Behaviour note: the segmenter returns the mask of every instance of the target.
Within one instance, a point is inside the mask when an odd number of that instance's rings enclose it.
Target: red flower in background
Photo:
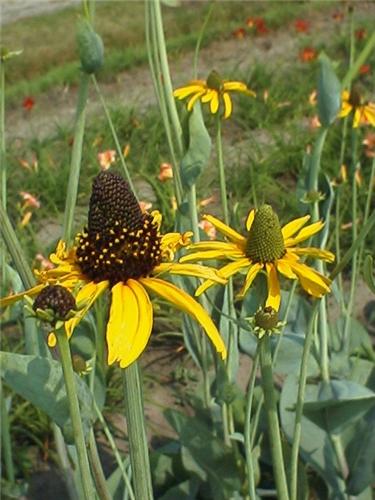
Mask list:
[[[310,62],[314,61],[317,57],[317,50],[312,47],[306,47],[300,51],[299,54],[299,59],[303,62]]]
[[[35,102],[33,98],[29,96],[23,100],[22,107],[27,111],[31,111],[35,104]]]
[[[261,34],[266,34],[270,33],[263,18],[257,17],[249,17],[246,21],[246,25],[251,28],[255,27],[256,34],[263,35]]]
[[[358,41],[362,40],[367,37],[367,32],[364,28],[360,28],[355,31],[355,36]]]
[[[361,66],[360,66],[359,70],[359,74],[364,75],[370,73],[371,69],[371,66],[369,64],[365,64]]]
[[[295,30],[300,33],[303,33],[308,31],[310,27],[310,23],[309,22],[302,19],[296,19],[294,23]]]
[[[232,32],[232,34],[233,36],[238,39],[243,39],[245,37],[246,33],[245,29],[243,28],[239,28]]]
[[[332,19],[338,22],[342,22],[344,18],[344,14],[340,11],[335,11],[332,15]]]

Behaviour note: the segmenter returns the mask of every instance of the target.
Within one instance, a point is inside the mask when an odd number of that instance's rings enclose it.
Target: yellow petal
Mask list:
[[[188,102],[187,107],[188,111],[190,111],[192,110],[195,103],[204,95],[206,91],[204,89],[203,91],[197,92]]]
[[[298,255],[305,255],[309,257],[317,258],[328,262],[334,262],[335,258],[335,255],[329,251],[317,248],[311,247],[305,247],[301,248],[297,247],[295,248],[288,248],[288,251],[290,251]]]
[[[254,97],[256,97],[256,93],[250,89],[249,89],[245,83],[237,81],[227,81],[229,82],[224,82],[223,86],[223,90],[226,91],[238,91]]]
[[[225,252],[230,251],[228,252],[235,251],[240,251],[236,244],[223,241],[200,241],[202,242],[192,243],[188,248],[189,251],[209,251],[213,250]]]
[[[259,272],[263,267],[263,264],[259,263],[256,263],[249,268],[245,281],[245,282],[241,290],[238,295],[239,298],[242,298],[247,292],[249,288]]]
[[[48,335],[47,339],[47,343],[50,348],[51,348],[55,347],[57,343],[57,339],[55,334],[54,332],[50,332]]]
[[[180,262],[194,262],[203,260],[226,259],[237,259],[242,257],[243,253],[238,248],[235,250],[226,250],[228,251],[220,250],[215,250],[199,251],[183,256],[180,260]]]
[[[251,209],[248,214],[246,221],[246,227],[247,231],[250,231],[251,228],[255,217],[255,209]]]
[[[210,279],[216,282],[220,283],[225,284],[227,280],[221,277],[217,274],[216,270],[210,267],[197,264],[166,263],[162,263],[154,268],[153,274],[160,274],[165,273],[181,275],[192,276],[199,278],[206,279]]]
[[[305,216],[301,217],[294,220],[285,225],[282,229],[282,233],[284,240],[285,240],[291,237],[298,231],[303,227],[310,218],[310,214]]]
[[[211,319],[201,305],[185,292],[168,282],[154,278],[141,278],[140,281],[144,286],[164,299],[168,301],[179,309],[189,314],[201,325],[223,359],[226,359],[226,350],[225,345],[216,327]]]
[[[219,97],[218,92],[215,92],[215,93],[210,102],[210,110],[212,114],[216,114],[218,110],[219,106]]]
[[[285,239],[284,243],[286,247],[289,247],[294,246],[300,242],[301,242],[309,238],[317,233],[323,228],[324,224],[321,220],[317,222],[313,223],[299,231],[299,233],[294,237]]]
[[[109,285],[109,281],[103,281],[98,283],[90,282],[85,285],[78,293],[76,299],[77,306],[81,302],[85,301],[86,303],[84,307],[78,311],[76,315],[72,318],[65,322],[65,328],[68,338],[70,338],[75,328],[87,313],[97,298],[107,289]]]
[[[345,117],[349,115],[353,109],[353,106],[347,102],[342,102],[342,105],[341,110],[338,115],[339,118],[341,118]]]
[[[205,94],[201,99],[201,100],[203,103],[207,103],[211,101],[216,94],[217,96],[217,91],[212,89],[208,89]]]
[[[218,275],[226,279],[228,279],[235,274],[241,269],[250,265],[251,263],[248,258],[242,258],[228,264],[223,267],[217,271]],[[207,280],[201,285],[197,289],[195,293],[196,297],[200,295],[213,285],[216,283],[211,280]]]
[[[232,112],[232,102],[229,94],[225,92],[223,93],[224,109],[224,117],[225,119],[229,118]]]
[[[373,126],[375,126],[375,104],[371,103],[370,103],[364,107],[363,118],[364,119],[360,122],[364,124],[369,124]]]
[[[289,261],[285,257],[276,261],[277,269],[277,270],[282,274],[289,279],[297,279],[298,277],[292,270]]]
[[[271,307],[277,311],[279,310],[281,298],[280,290],[280,286],[275,265],[268,263],[266,265],[267,275],[268,293],[268,297],[266,303],[266,307]]]
[[[183,99],[194,93],[200,92],[203,90],[201,85],[187,85],[187,86],[176,89],[173,93],[174,97],[176,97],[179,99]]]
[[[138,327],[132,343],[131,343],[129,352],[125,356],[120,358],[120,367],[125,368],[138,359],[146,347],[152,331],[153,321],[153,308],[148,294],[142,285],[136,280],[129,279],[127,283],[136,298],[139,315]],[[129,311],[127,308],[127,315]]]
[[[2,299],[0,299],[0,307],[6,307],[16,302],[21,299],[26,295],[32,297],[40,293],[42,289],[46,286],[44,283],[42,283],[30,289],[19,293],[17,294],[11,295]]]
[[[300,282],[303,288],[311,295],[315,297],[320,297],[326,293],[330,291],[330,280],[324,276],[313,269],[302,263],[291,262],[290,265],[292,269],[298,276]]]
[[[246,241],[244,237],[236,231],[215,217],[211,215],[204,215],[202,219],[209,221],[219,232],[225,236],[231,241],[235,243],[241,244],[243,245]]]

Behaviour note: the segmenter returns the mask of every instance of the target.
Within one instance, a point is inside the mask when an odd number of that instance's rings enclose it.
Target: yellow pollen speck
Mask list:
[[[116,238],[115,237],[115,241],[114,239],[115,243],[120,243],[120,239]]]

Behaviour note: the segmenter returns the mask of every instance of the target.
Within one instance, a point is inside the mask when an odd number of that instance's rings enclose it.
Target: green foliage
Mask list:
[[[320,121],[323,126],[326,127],[330,126],[335,120],[341,107],[341,85],[334,71],[331,63],[328,57],[323,54],[320,58],[320,69],[318,81],[318,112]]]
[[[81,21],[77,31],[77,41],[78,51],[81,63],[82,70],[88,74],[93,74],[98,72],[104,64],[104,48],[102,40],[99,35],[95,32],[90,24],[86,21]]]

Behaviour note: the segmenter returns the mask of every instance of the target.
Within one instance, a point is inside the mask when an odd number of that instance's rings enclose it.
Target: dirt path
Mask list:
[[[276,71],[285,71],[289,64],[304,64],[298,61],[298,53],[301,41],[295,34],[293,25],[290,24],[266,36],[248,37],[242,40],[232,38],[225,40],[216,41],[201,50],[199,62],[199,76],[205,78],[212,69],[217,69],[226,77],[236,78],[237,72],[244,72],[256,62],[262,61]],[[35,106],[27,120],[21,105],[7,110],[6,121],[8,138],[17,138],[27,139],[35,136],[41,139],[53,133],[57,126],[67,127],[73,125],[77,94],[77,88],[59,86],[37,97]],[[142,65],[116,75],[116,83],[101,83],[101,88],[108,104],[134,107],[141,111],[156,103],[148,66]],[[317,11],[309,17],[316,32],[319,32],[320,43],[328,43],[334,33],[343,28],[343,23],[333,23],[331,9],[322,13]],[[188,51],[170,60],[170,69],[175,87],[187,81],[191,76],[193,53]],[[88,104],[88,116],[89,120],[102,111],[98,98],[92,89]],[[375,12],[375,5],[363,3],[356,8],[364,12]],[[13,0],[15,4],[21,0]]]

